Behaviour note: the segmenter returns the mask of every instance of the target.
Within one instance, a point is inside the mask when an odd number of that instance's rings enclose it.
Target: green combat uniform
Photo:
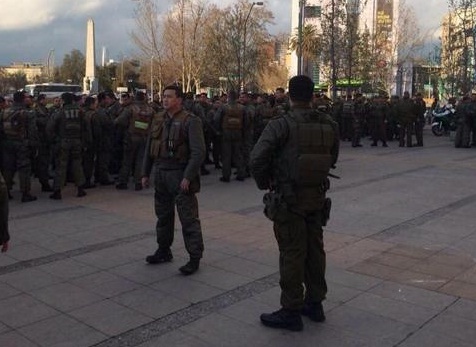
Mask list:
[[[326,192],[329,187],[328,173],[337,161],[339,149],[339,132],[337,123],[327,114],[312,109],[309,102],[294,102],[291,97],[292,104],[290,112],[269,122],[251,153],[250,168],[259,189],[271,191],[264,196],[266,216],[273,221],[273,228],[280,252],[279,263],[282,310],[269,315],[262,315],[261,320],[265,325],[293,330],[302,330],[302,323],[299,311],[307,304],[317,306],[325,299],[327,291],[325,276],[326,259],[323,242],[323,226],[327,221],[330,210],[330,199],[326,199]],[[318,321],[324,320],[323,315],[314,320]],[[287,321],[287,317],[291,317],[293,321]]]
[[[200,168],[205,156],[205,145],[201,119],[182,109],[176,113],[171,115],[164,111],[154,115],[145,147],[143,167],[143,177],[149,177],[153,167],[155,174],[154,180],[155,194],[154,198],[157,221],[156,226],[158,249],[155,255],[146,257],[146,261],[152,264],[161,263],[173,259],[170,250],[174,239],[174,229],[175,221],[174,210],[176,206],[182,227],[182,232],[186,249],[193,261],[194,258],[197,262],[201,259],[204,248],[196,194],[200,189]],[[188,193],[181,189],[180,184],[184,178],[191,182]]]
[[[73,104],[65,103],[62,109],[54,114],[51,118],[47,126],[47,132],[50,138],[57,148],[58,157],[56,158],[57,162],[55,168],[54,193],[49,197],[53,199],[61,199],[61,188],[65,185],[68,165],[69,160],[71,159],[74,181],[78,189],[78,198],[87,195],[83,189],[85,182],[84,174],[82,164],[82,151],[91,145],[92,141],[91,131],[87,123],[83,112],[77,105]]]
[[[3,148],[4,172],[4,176],[8,189],[11,190],[13,178],[15,171],[18,171],[20,185],[20,189],[23,195],[21,200],[24,202],[33,201],[37,199],[30,194],[31,188],[31,157],[32,151],[36,151],[38,144],[37,130],[35,117],[33,113],[25,108],[22,103],[14,103],[11,107],[5,110],[2,114],[2,136],[4,136]]]

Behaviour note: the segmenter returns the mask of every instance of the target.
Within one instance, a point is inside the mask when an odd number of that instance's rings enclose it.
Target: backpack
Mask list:
[[[146,104],[142,104],[133,108],[132,117],[130,124],[130,131],[132,135],[146,136],[148,133],[150,124],[155,112],[153,108]]]
[[[243,130],[244,106],[237,104],[229,105],[226,107],[222,122],[222,126],[223,130]]]
[[[3,123],[3,127],[5,135],[10,138],[19,139],[24,139],[26,136],[27,121],[28,116],[26,111],[22,109],[9,109],[4,112]]]
[[[300,187],[320,187],[327,181],[327,177],[330,170],[335,163],[335,158],[332,152],[335,145],[336,129],[336,125],[332,118],[326,114],[313,109],[308,114],[300,115],[291,113],[284,116],[289,130],[287,142],[284,146],[281,162],[280,175],[287,175],[286,180]]]

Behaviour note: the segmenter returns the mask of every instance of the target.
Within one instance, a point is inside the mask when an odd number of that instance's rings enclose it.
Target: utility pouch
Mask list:
[[[329,219],[330,219],[330,215],[332,204],[332,202],[330,198],[325,198],[324,203],[324,205],[322,211],[321,220],[321,224],[322,226],[326,226]]]
[[[283,197],[280,193],[273,192],[269,192],[263,195],[263,202],[265,206],[263,211],[265,216],[269,219],[274,222],[281,222],[285,221],[288,215],[287,203],[285,201]]]

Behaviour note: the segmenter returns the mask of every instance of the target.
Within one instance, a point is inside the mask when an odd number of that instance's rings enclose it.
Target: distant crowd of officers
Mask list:
[[[11,105],[0,96],[0,168],[6,182],[11,199],[13,185],[18,182],[22,202],[29,202],[38,199],[31,192],[31,181],[32,173],[39,180],[42,192],[51,192],[50,199],[62,199],[62,189],[69,180],[75,182],[78,197],[86,196],[86,190],[99,185],[115,185],[118,190],[128,189],[131,182],[135,190],[141,190],[142,164],[146,142],[152,117],[162,110],[159,99],[149,102],[146,94],[139,92],[134,94],[122,93],[119,98],[111,91],[106,91],[94,96],[78,96],[68,93],[49,101],[44,94],[35,99],[24,92],[15,92]],[[248,164],[250,152],[269,120],[289,110],[288,98],[283,88],[277,88],[273,94],[254,95],[232,91],[210,99],[205,92],[199,95],[187,94],[183,103],[185,109],[199,117],[202,121],[207,153],[201,168],[201,175],[209,175],[208,164],[222,171],[221,182],[229,182],[233,179],[242,181],[250,176]],[[324,95],[316,94],[312,104],[315,108],[332,115],[339,125],[341,141],[351,141],[352,147],[362,147],[361,138],[371,137],[371,146],[388,146],[387,141],[398,140],[400,147],[423,146],[423,130],[427,108],[420,93],[412,97],[406,91],[402,98],[389,97],[383,94],[368,99],[359,93],[332,101]],[[456,106],[461,142],[458,147],[470,147],[470,133],[474,131],[476,98],[465,97]],[[18,181],[14,181],[14,174],[18,173]],[[411,141],[414,135],[417,142]]]

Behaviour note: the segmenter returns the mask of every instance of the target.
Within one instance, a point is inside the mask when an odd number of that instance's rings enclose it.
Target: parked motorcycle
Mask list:
[[[455,109],[452,104],[448,104],[440,109],[436,109],[432,112],[433,118],[431,126],[431,129],[434,135],[439,137],[440,136],[447,134],[451,131],[456,131],[457,125],[455,119]]]

